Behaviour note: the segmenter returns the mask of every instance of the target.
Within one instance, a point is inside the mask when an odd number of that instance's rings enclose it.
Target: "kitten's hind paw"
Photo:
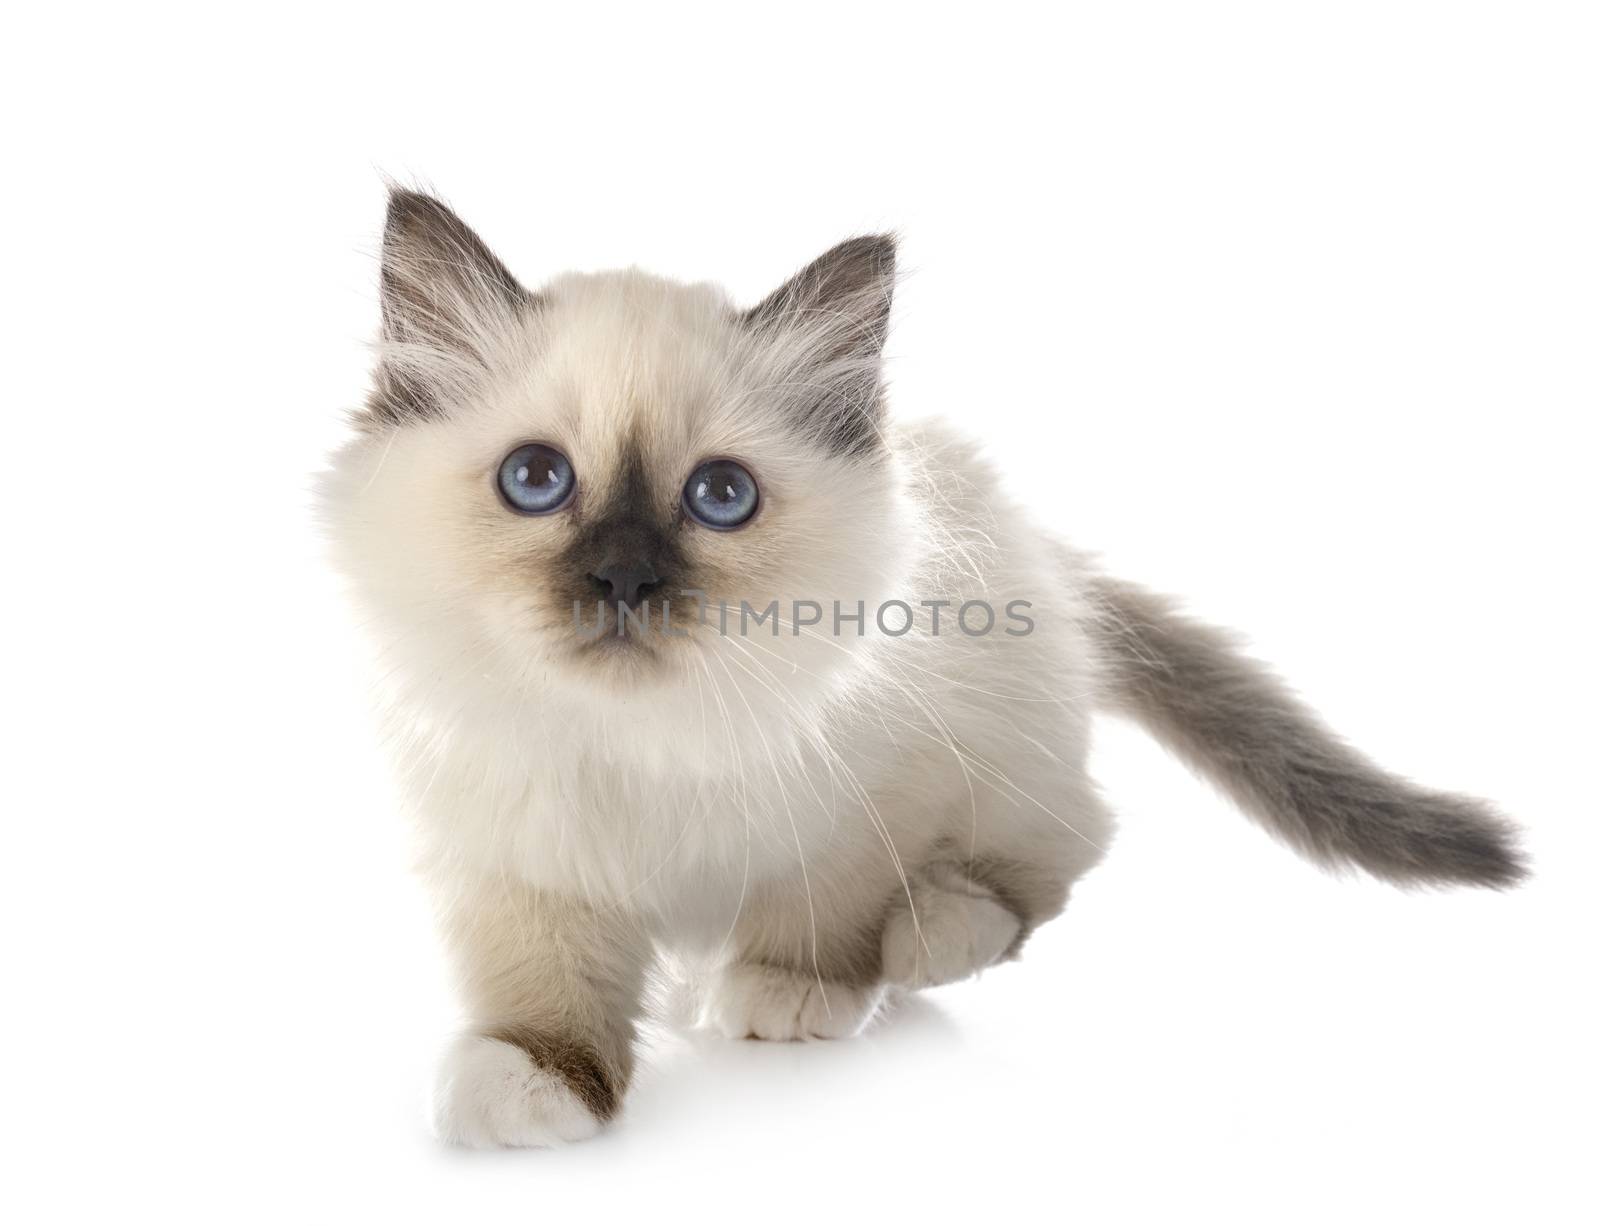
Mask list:
[[[767,966],[737,965],[725,970],[711,989],[703,1022],[726,1037],[782,1041],[789,1040],[848,1038],[860,1032],[873,1017],[885,992],[880,986],[861,988],[820,981],[817,977]]]
[[[1015,948],[1022,933],[1022,923],[1016,913],[982,887],[951,871],[914,882],[915,918],[909,906],[897,909],[889,918],[882,939],[883,975],[890,983],[910,988],[923,988],[954,982],[968,977],[1005,958]]]
[[[563,1074],[540,1067],[523,1047],[488,1036],[467,1033],[456,1040],[441,1064],[432,1100],[432,1124],[442,1141],[473,1148],[542,1147],[590,1138],[601,1128],[602,1119],[581,1099]]]

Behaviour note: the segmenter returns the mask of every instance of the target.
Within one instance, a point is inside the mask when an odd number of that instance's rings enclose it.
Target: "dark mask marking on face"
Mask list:
[[[602,506],[579,508],[583,521],[579,532],[555,562],[561,606],[570,609],[575,601],[581,605],[586,626],[593,623],[597,601],[614,607],[619,603],[636,608],[648,601],[652,626],[659,626],[663,601],[673,599],[684,583],[688,567],[676,537],[680,530],[674,501],[657,496],[649,481],[642,455],[636,447],[627,449],[618,478]],[[684,610],[673,608],[673,623],[683,625],[683,616],[695,612],[691,600],[680,600]]]

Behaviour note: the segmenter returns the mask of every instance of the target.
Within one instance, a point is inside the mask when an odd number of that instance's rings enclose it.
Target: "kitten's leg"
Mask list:
[[[753,892],[735,928],[736,955],[711,986],[702,1020],[728,1037],[776,1039],[845,1038],[864,1029],[891,987],[921,988],[964,978],[1018,953],[1027,934],[1062,911],[1072,882],[1096,862],[1111,820],[1088,784],[1055,779],[1055,807],[1072,814],[1071,821],[1018,824],[1006,813],[973,815],[977,839],[969,831],[916,845],[918,827],[909,819],[894,827],[897,858],[878,857],[860,846],[810,865],[807,877]],[[921,865],[902,880],[901,863]]]
[[[847,875],[835,880],[824,868],[814,865],[809,890],[790,884],[761,891],[745,906],[735,934],[737,953],[718,973],[708,989],[702,1022],[727,1037],[772,1040],[834,1039],[854,1036],[872,1019],[884,997],[878,943],[884,908],[875,891],[851,890]]]
[[[963,979],[1015,952],[1025,935],[1025,924],[1014,905],[956,865],[940,863],[923,868],[910,879],[909,903],[903,890],[860,923],[855,940],[821,939],[816,967],[808,965],[805,951],[790,951],[786,957],[759,944],[722,971],[710,996],[705,1021],[727,1037],[778,1040],[850,1037],[861,1031],[874,1015],[888,987],[922,988]]]
[[[590,1137],[616,1112],[633,1068],[632,1046],[648,944],[627,918],[599,913],[575,901],[502,881],[479,881],[457,892],[449,907],[446,933],[456,961],[472,1026],[451,1048],[440,1070],[433,1100],[433,1123],[442,1140],[477,1147],[550,1145]]]
[[[742,953],[720,972],[710,991],[703,1021],[727,1037],[778,1040],[851,1037],[863,1030],[892,987],[921,988],[960,980],[1016,953],[1030,928],[1035,903],[1043,919],[1059,911],[1066,887],[1047,874],[993,860],[974,866],[938,860],[913,873],[908,884],[885,880],[874,904],[837,894],[813,907],[758,900],[742,930]],[[818,919],[814,949],[810,924],[813,909]]]
[[[942,863],[924,867],[912,880],[909,904],[903,899],[891,910],[882,932],[882,974],[889,983],[910,988],[934,986],[966,978],[1016,952],[1027,932],[1015,901],[1004,898],[997,890],[977,880],[957,863]]]
[[[1100,860],[1113,831],[1113,819],[1078,761],[1053,759],[1042,763],[1024,759],[1008,763],[1008,784],[1039,810],[1021,817],[1008,806],[975,807],[939,844],[930,847],[906,890],[896,892],[882,928],[882,978],[898,987],[921,988],[957,981],[1019,954],[1030,932],[1062,913],[1073,885]],[[1002,758],[1003,750],[994,747],[990,760]]]

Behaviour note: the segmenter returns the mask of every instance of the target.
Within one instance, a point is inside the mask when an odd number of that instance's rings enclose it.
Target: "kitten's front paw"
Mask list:
[[[861,1031],[874,1014],[884,995],[882,987],[855,988],[772,967],[740,965],[726,969],[713,987],[705,1011],[704,1023],[726,1037],[771,1040],[830,1039],[851,1037]]]
[[[478,1148],[550,1146],[589,1138],[599,1131],[602,1122],[579,1098],[560,1074],[539,1067],[524,1049],[495,1038],[470,1033],[457,1039],[441,1064],[433,1096],[432,1121],[437,1136],[448,1143]]]

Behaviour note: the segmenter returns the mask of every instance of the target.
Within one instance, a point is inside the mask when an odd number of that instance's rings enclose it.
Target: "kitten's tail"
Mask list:
[[[1514,828],[1483,801],[1424,789],[1382,770],[1336,736],[1272,674],[1239,651],[1228,634],[1183,617],[1169,600],[1122,581],[1099,577],[1093,581],[1096,633],[1105,661],[1112,707],[1136,718],[1183,761],[1230,796],[1249,816],[1312,860],[1329,867],[1357,866],[1387,880],[1407,884],[1466,884],[1506,889],[1525,877]]]

